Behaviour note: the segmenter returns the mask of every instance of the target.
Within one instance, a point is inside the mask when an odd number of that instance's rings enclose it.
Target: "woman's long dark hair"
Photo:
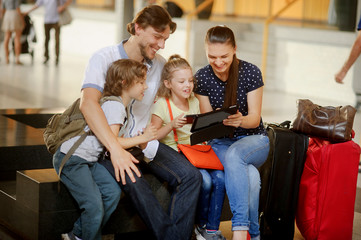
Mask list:
[[[228,107],[237,104],[237,91],[238,87],[239,69],[238,71],[239,65],[239,61],[236,56],[236,54],[234,54],[232,63],[230,67],[229,72],[228,78],[226,82],[224,102],[222,107]],[[205,42],[206,44],[219,43],[226,44],[230,44],[235,49],[236,45],[235,39],[233,31],[229,28],[225,26],[217,26],[209,29],[206,35]]]

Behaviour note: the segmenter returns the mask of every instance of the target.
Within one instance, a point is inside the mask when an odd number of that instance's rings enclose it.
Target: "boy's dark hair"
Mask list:
[[[232,63],[229,70],[229,75],[228,77],[225,91],[223,107],[228,107],[237,104],[237,91],[238,87],[239,69],[239,61],[236,56],[236,54],[234,54]],[[206,35],[205,42],[207,44],[220,43],[224,44],[228,44],[235,48],[236,47],[236,43],[233,31],[229,28],[225,26],[217,26],[209,29]]]
[[[131,35],[135,35],[135,25],[136,23],[141,27],[144,29],[148,27],[149,26],[153,27],[157,32],[163,32],[166,28],[168,25],[170,28],[170,33],[173,33],[176,29],[177,26],[175,22],[173,22],[171,17],[167,11],[167,10],[162,7],[158,5],[149,5],[141,10],[135,17],[132,22],[127,24],[127,30]]]
[[[103,96],[120,96],[123,89],[127,89],[133,85],[137,80],[144,79],[146,75],[147,71],[147,67],[143,64],[134,60],[128,59],[119,59],[121,60],[114,61],[109,67],[107,72],[106,79],[103,92]]]

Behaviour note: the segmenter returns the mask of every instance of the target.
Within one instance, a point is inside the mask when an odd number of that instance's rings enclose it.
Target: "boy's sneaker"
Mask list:
[[[199,240],[226,240],[226,239],[221,233],[221,231],[217,231],[214,233],[207,233],[207,230],[198,226],[197,225],[195,229],[196,239]]]

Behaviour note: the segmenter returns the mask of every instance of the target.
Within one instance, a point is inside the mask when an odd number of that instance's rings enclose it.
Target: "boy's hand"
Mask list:
[[[147,143],[148,142],[152,140],[155,140],[157,137],[157,129],[151,124],[149,124],[145,129],[143,135]]]

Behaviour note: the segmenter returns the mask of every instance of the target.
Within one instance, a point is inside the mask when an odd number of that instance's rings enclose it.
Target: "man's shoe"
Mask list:
[[[47,64],[48,60],[49,62],[49,57],[45,57],[43,64]]]
[[[199,240],[226,240],[226,239],[221,233],[221,231],[217,231],[214,233],[208,233],[206,229],[205,228],[201,228],[198,226],[197,225],[195,229],[196,239]]]

